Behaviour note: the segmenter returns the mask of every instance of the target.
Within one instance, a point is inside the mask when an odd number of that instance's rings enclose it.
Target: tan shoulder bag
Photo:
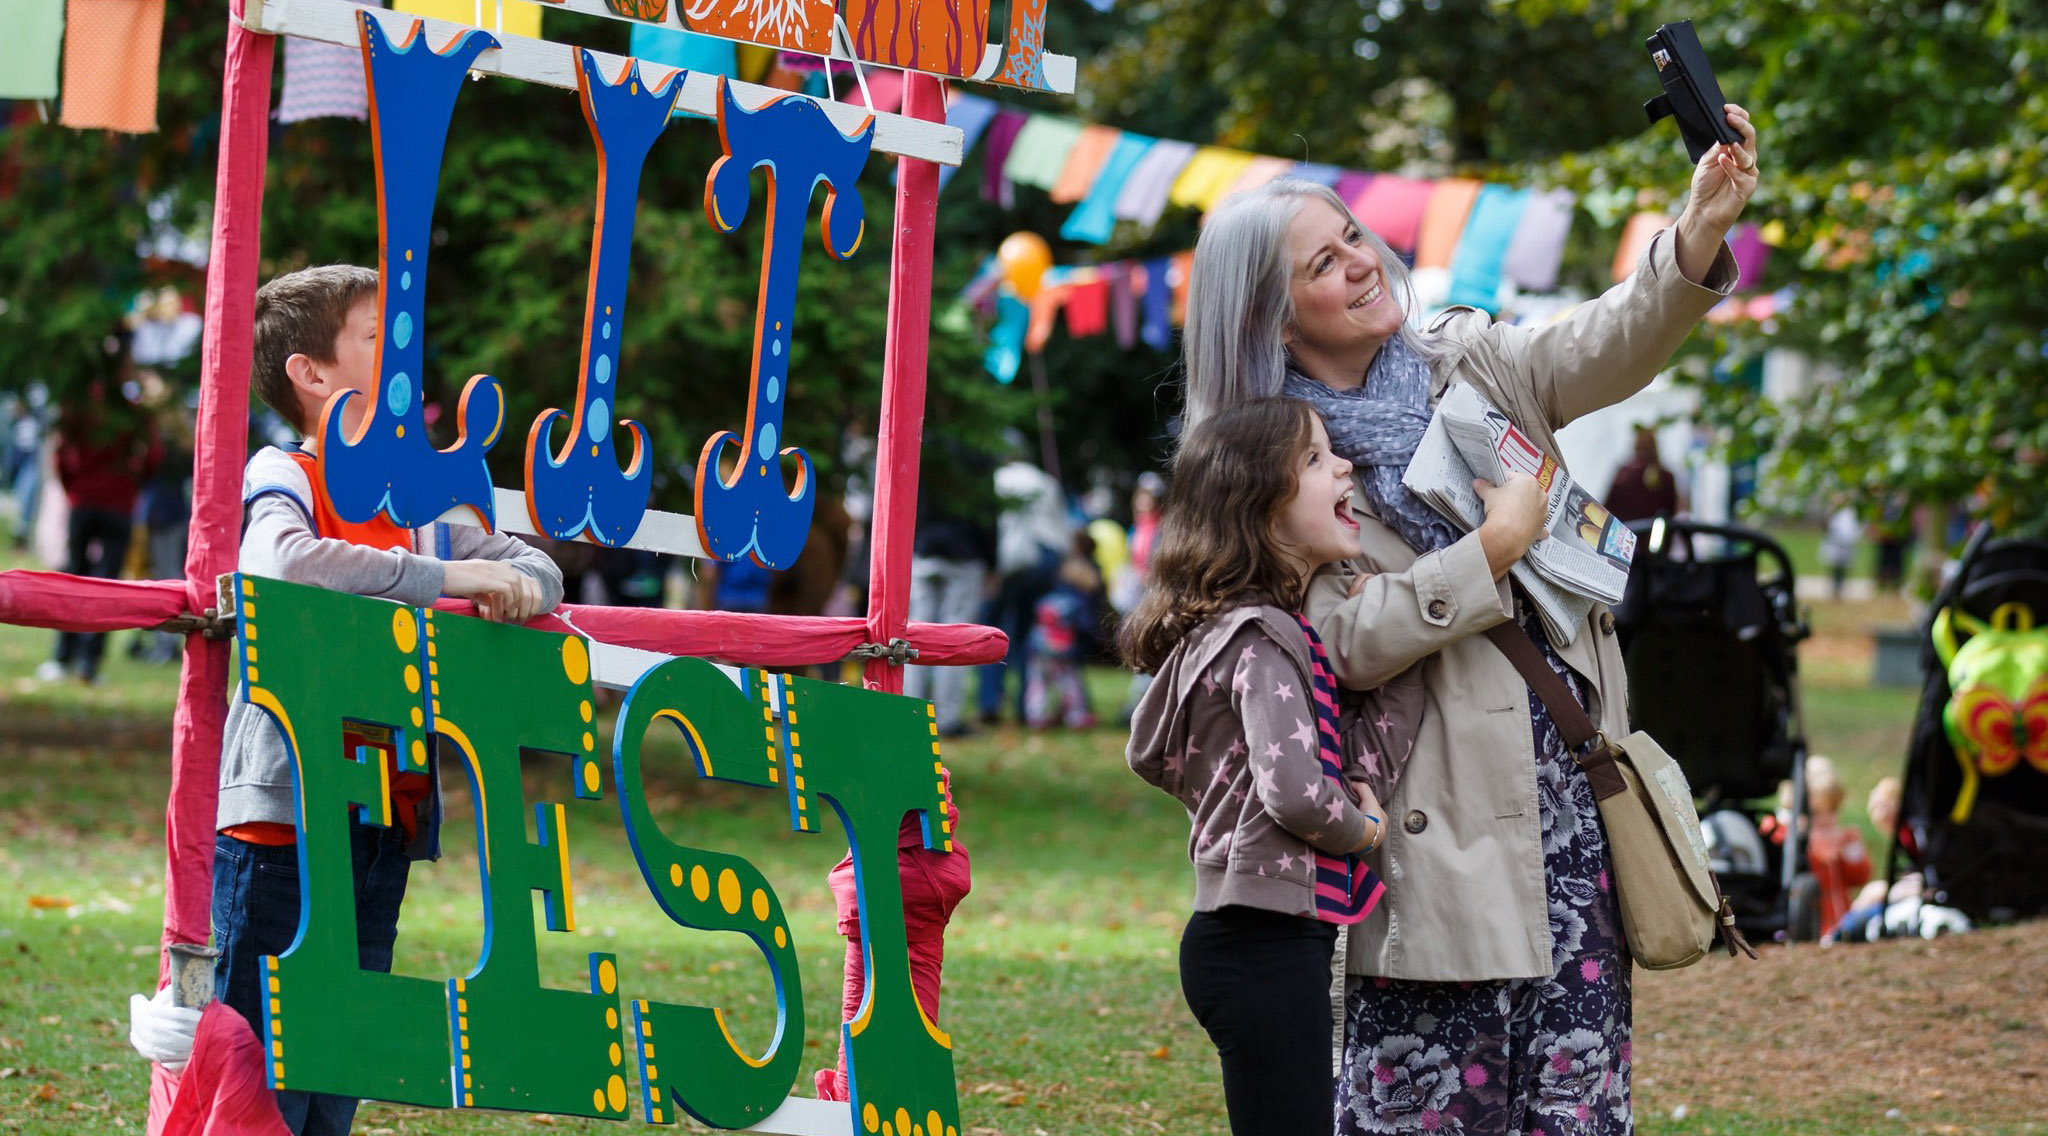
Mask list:
[[[1704,839],[1689,786],[1678,763],[1649,735],[1638,730],[1615,743],[1603,735],[1545,659],[1535,642],[1516,624],[1506,622],[1486,632],[1547,706],[1569,749],[1591,783],[1608,839],[1613,875],[1628,948],[1636,964],[1650,970],[1679,969],[1703,958],[1719,940],[1733,958],[1739,951],[1757,957],[1736,927],[1734,915],[1707,863]]]

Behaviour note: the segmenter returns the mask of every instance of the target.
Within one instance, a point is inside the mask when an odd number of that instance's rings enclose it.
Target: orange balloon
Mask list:
[[[1038,293],[1045,273],[1052,265],[1051,251],[1044,239],[1032,232],[1020,231],[1005,238],[998,249],[997,258],[1005,279],[1020,298],[1029,301]]]

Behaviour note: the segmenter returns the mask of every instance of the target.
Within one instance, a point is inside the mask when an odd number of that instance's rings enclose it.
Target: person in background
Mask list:
[[[1654,427],[1645,425],[1636,428],[1633,457],[1616,472],[1605,502],[1608,509],[1615,517],[1625,522],[1678,514],[1683,507],[1674,476],[1661,461]]]
[[[1157,532],[1159,507],[1167,489],[1164,478],[1155,471],[1146,471],[1138,477],[1131,499],[1133,521],[1127,540],[1127,563],[1124,573],[1110,582],[1109,595],[1110,605],[1120,619],[1134,609],[1145,585]],[[1130,677],[1124,703],[1119,716],[1122,723],[1129,724],[1133,712],[1152,680],[1152,675],[1133,671]]]
[[[1056,478],[1025,458],[1022,434],[1011,431],[1008,439],[1012,457],[994,473],[995,491],[1002,503],[997,522],[997,585],[980,622],[1003,631],[1010,639],[1004,660],[983,666],[979,691],[980,718],[986,723],[998,722],[1013,671],[1016,678],[1016,719],[1024,721],[1023,692],[1025,667],[1029,654],[1029,633],[1039,600],[1054,586],[1059,565],[1071,545],[1072,533],[1064,489]]]
[[[1089,542],[1085,534],[1076,534],[1074,550],[1061,562],[1054,587],[1041,598],[1035,610],[1026,668],[1025,723],[1035,729],[1062,723],[1071,728],[1090,728],[1096,723],[1084,681],[1083,663],[1095,650],[1102,634],[1099,612],[1102,601],[1101,579],[1092,558],[1082,548]]]
[[[1842,598],[1848,574],[1861,541],[1861,525],[1854,507],[1844,504],[1830,514],[1819,549],[1819,557],[1829,574],[1833,598],[1838,600]]]
[[[153,373],[146,373],[143,385],[146,403],[153,409],[158,436],[164,440],[163,458],[143,489],[138,515],[146,537],[146,573],[150,579],[181,579],[184,575],[190,517],[190,485],[194,456],[194,406],[188,406]],[[130,654],[161,664],[178,660],[183,644],[183,637],[169,631],[137,631]]]
[[[1819,928],[1824,931],[1837,927],[1851,907],[1852,898],[1871,878],[1871,862],[1858,831],[1840,823],[1839,813],[1847,792],[1832,762],[1826,757],[1812,754],[1806,761],[1809,866],[1818,884]]]
[[[84,399],[67,405],[57,425],[56,472],[69,508],[66,571],[74,575],[116,578],[130,548],[134,507],[144,481],[151,477],[163,456],[162,445],[141,410],[118,394],[123,384],[132,380],[128,333],[116,330],[103,340],[103,373],[93,381]],[[69,672],[85,683],[96,683],[107,633],[66,632],[58,634],[54,655],[37,669],[38,679],[55,682]]]
[[[911,568],[909,618],[914,621],[953,624],[973,623],[983,603],[996,557],[996,535],[984,512],[970,504],[962,507],[954,476],[988,477],[987,464],[978,465],[965,452],[941,443],[932,449],[932,469],[920,477]],[[904,694],[932,701],[940,737],[962,737],[971,731],[967,667],[909,665],[905,670]]]

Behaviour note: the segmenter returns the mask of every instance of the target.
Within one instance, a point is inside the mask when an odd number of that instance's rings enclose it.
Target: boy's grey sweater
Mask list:
[[[312,487],[301,465],[282,450],[266,446],[246,466],[243,489],[245,521],[237,568],[244,573],[419,606],[430,605],[441,593],[445,566],[433,555],[436,539],[432,525],[413,530],[411,551],[377,549],[317,536],[312,526]],[[274,717],[243,700],[239,685],[231,696],[223,736],[217,828],[252,822],[296,823],[289,755]],[[537,580],[543,592],[543,611],[552,610],[564,595],[561,571],[544,552],[517,539],[466,525],[447,525],[449,559],[503,560]]]

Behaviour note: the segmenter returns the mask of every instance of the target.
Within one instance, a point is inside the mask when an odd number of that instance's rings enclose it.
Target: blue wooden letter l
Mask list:
[[[631,61],[617,83],[607,83],[588,49],[577,52],[578,84],[585,115],[598,153],[598,201],[593,235],[577,405],[566,440],[553,455],[547,452],[551,428],[566,413],[551,408],[536,418],[529,432],[525,462],[528,506],[535,528],[549,536],[567,541],[586,531],[601,545],[618,546],[630,539],[644,516],[651,490],[651,456],[645,429],[632,419],[619,421],[620,433],[631,432],[634,454],[622,474],[614,453],[613,413],[623,334],[623,314],[640,178],[646,154],[669,120],[685,72],[677,71],[657,89],[646,83],[637,61]]]
[[[768,211],[747,422],[743,436],[722,430],[707,441],[699,459],[695,502],[699,534],[709,554],[729,562],[746,555],[765,568],[785,569],[795,561],[808,535],[815,490],[808,457],[799,447],[780,448],[803,230],[813,189],[823,184],[822,234],[827,254],[843,260],[857,252],[864,230],[864,210],[854,185],[870,151],[875,124],[871,116],[851,138],[839,132],[816,101],[796,96],[780,96],[751,112],[737,105],[727,81],[721,77],[718,122],[725,153],[707,177],[706,212],[715,229],[731,233],[745,217],[750,203],[749,175],[756,167],[767,167]],[[719,477],[718,457],[729,443],[740,449],[730,478]],[[793,456],[797,465],[795,488],[785,488],[780,457]]]
[[[427,436],[422,397],[425,278],[435,196],[449,122],[471,61],[499,41],[474,28],[460,33],[439,53],[426,47],[423,23],[414,19],[403,43],[392,45],[372,8],[357,12],[368,81],[380,224],[378,300],[382,318],[377,353],[378,388],[352,438],[344,428],[346,405],[360,395],[346,390],[329,401],[319,425],[318,470],[338,515],[347,522],[367,521],[381,512],[403,527],[421,527],[455,506],[469,506],[487,527],[494,525],[493,488],[484,458],[503,425],[503,394],[495,379],[479,374],[468,382],[457,409],[458,439],[446,450],[435,450]]]

